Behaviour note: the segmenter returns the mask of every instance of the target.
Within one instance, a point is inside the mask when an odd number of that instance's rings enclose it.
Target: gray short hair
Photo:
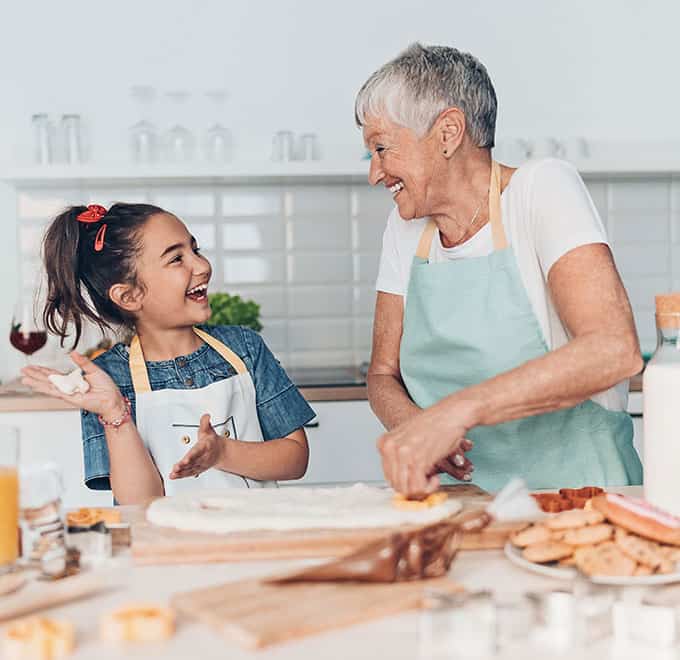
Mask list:
[[[355,103],[355,118],[358,126],[363,127],[367,115],[379,116],[384,113],[391,121],[411,129],[421,137],[430,129],[441,112],[451,107],[458,107],[465,115],[468,133],[478,147],[489,148],[494,146],[497,100],[493,85],[485,67],[473,56],[450,47],[438,46],[425,46],[415,42],[403,52],[372,74],[359,91]]]

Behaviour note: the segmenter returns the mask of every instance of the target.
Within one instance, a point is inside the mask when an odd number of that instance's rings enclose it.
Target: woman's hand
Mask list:
[[[169,476],[170,479],[177,479],[200,475],[203,472],[213,467],[222,459],[226,446],[225,438],[217,434],[210,423],[210,414],[204,414],[201,418],[199,427],[197,443],[187,452],[183,458],[174,465]]]
[[[455,455],[469,450],[473,444],[464,436],[475,425],[475,405],[462,401],[454,401],[448,398],[423,411],[379,438],[378,445],[386,478],[395,490],[409,497],[422,497],[436,490],[439,485],[438,471],[445,471],[461,479],[472,467],[468,459],[463,459],[463,466],[456,465]]]
[[[29,366],[22,369],[22,384],[27,385],[37,392],[61,399],[77,407],[102,416],[106,420],[114,419],[120,416],[125,409],[123,398],[118,387],[108,374],[97,366],[90,360],[76,351],[71,351],[70,356],[73,362],[82,370],[83,376],[90,386],[89,392],[82,394],[77,392],[70,395],[62,393],[47,377],[53,374],[61,374],[57,370],[39,366]]]

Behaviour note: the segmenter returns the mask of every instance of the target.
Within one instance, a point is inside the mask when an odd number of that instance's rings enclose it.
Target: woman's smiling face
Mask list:
[[[437,163],[441,157],[436,148],[436,143],[432,131],[422,138],[418,138],[412,130],[394,123],[383,117],[369,116],[363,127],[364,142],[371,155],[369,182],[373,185],[382,184],[391,191],[402,219],[409,220],[430,215],[433,200],[430,188]]]

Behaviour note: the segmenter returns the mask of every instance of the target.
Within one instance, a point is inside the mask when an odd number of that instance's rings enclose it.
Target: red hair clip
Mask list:
[[[107,209],[100,205],[88,205],[87,210],[82,212],[77,217],[77,221],[88,224],[99,222],[107,213]],[[107,227],[107,224],[103,224],[97,232],[94,244],[94,250],[98,252],[102,251],[104,244],[104,240]]]
[[[92,223],[99,222],[103,216],[107,213],[107,209],[102,206],[98,205],[89,205],[86,211],[81,212],[77,217],[77,221],[88,224]]]

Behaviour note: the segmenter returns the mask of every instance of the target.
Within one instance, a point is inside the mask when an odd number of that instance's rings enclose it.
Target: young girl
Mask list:
[[[103,329],[121,325],[136,333],[129,346],[120,342],[93,362],[74,350],[70,355],[90,386],[86,393],[63,394],[47,378],[56,371],[38,366],[24,368],[22,381],[37,391],[63,399],[81,408],[86,485],[94,489],[112,489],[115,500],[122,504],[139,503],[152,496],[206,488],[264,486],[279,480],[300,478],[306,471],[309,450],[303,427],[315,414],[256,332],[237,326],[203,326],[210,316],[207,292],[212,267],[181,220],[154,205],[117,203],[108,210],[96,205],[71,207],[51,222],[42,245],[48,281],[48,300],[43,314],[47,329],[60,337],[62,345],[72,325],[76,346],[86,319]]]

